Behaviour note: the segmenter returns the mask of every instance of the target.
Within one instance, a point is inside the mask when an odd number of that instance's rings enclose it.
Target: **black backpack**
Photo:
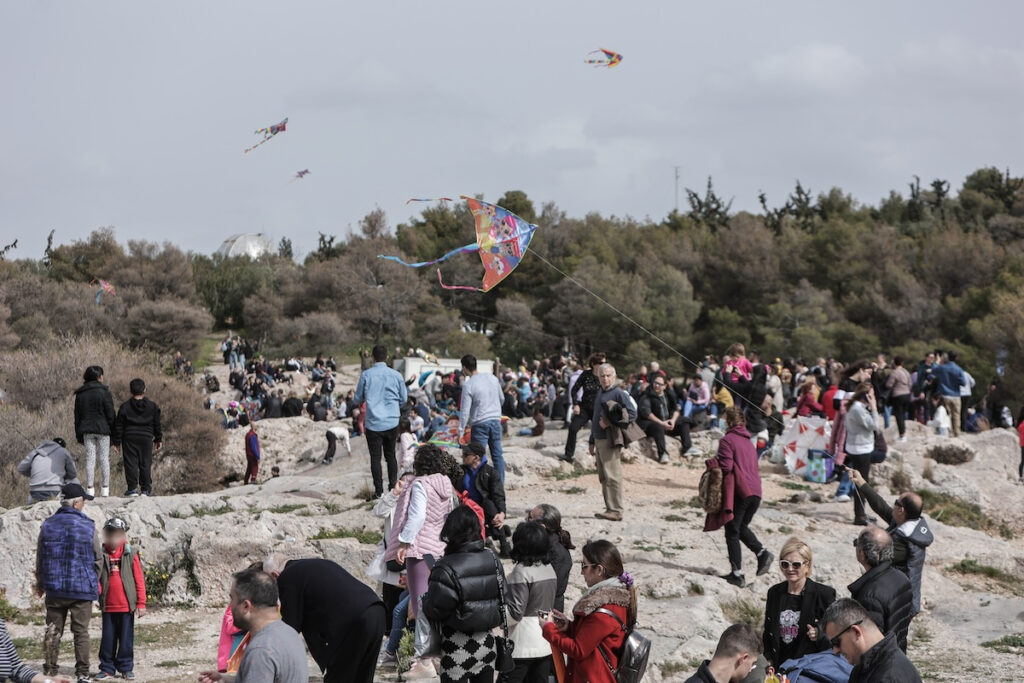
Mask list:
[[[641,634],[634,629],[629,629],[619,616],[610,610],[603,608],[599,608],[594,611],[611,616],[619,623],[623,631],[627,634],[622,654],[619,659],[619,669],[612,667],[610,659],[600,645],[598,650],[615,679],[619,683],[639,683],[645,674],[649,658],[651,642],[647,637]]]

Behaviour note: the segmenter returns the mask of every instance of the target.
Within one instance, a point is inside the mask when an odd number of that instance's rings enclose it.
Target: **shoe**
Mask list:
[[[377,664],[378,667],[389,667],[387,668],[397,667],[398,662],[397,653],[391,653],[385,649],[380,652]]]
[[[97,675],[92,676],[92,680],[96,681],[101,680],[110,680],[116,678],[114,674],[104,671],[100,671]]]
[[[141,495],[147,497],[151,497],[151,491],[143,491],[142,490]]]
[[[439,677],[430,658],[414,661],[410,669],[403,674],[403,680],[425,680]]]
[[[738,575],[731,571],[730,573],[722,577],[726,582],[732,585],[742,588],[746,586],[745,576],[741,574]]]
[[[77,682],[78,683],[91,683],[92,679],[91,677],[87,676],[77,676],[76,680]]]
[[[703,450],[695,446],[693,446],[687,450],[685,455],[690,456],[695,456],[703,454]]]
[[[866,519],[855,519],[854,521],[853,519],[853,524],[859,526],[867,526],[868,524],[868,520]]]
[[[130,490],[126,493],[126,497],[137,497],[141,494],[138,490],[132,489],[134,490]]]
[[[668,456],[667,453],[662,453],[659,458],[659,463],[662,464],[669,464],[670,461]]]
[[[834,501],[838,503],[845,503],[851,501],[851,497],[846,494],[842,494],[835,497]]]
[[[332,463],[333,459],[324,458],[321,462],[321,465],[329,465]]]
[[[562,461],[571,464],[574,462],[574,456],[561,454],[556,457]]]
[[[620,513],[608,512],[603,512],[595,513],[595,518],[610,521],[622,521],[622,516]]]
[[[122,674],[124,679],[129,680],[133,680],[135,679],[135,675],[133,671],[128,671],[130,672],[125,672]]]
[[[87,495],[91,496],[95,496],[95,487],[91,486],[90,486],[86,488],[86,491]]]
[[[896,443],[905,443],[907,442],[907,438],[904,436],[900,436],[896,441]]]
[[[757,567],[756,576],[762,576],[770,570],[775,557],[770,551],[765,550],[761,554],[757,556]]]
[[[109,487],[101,487],[100,492],[100,497],[109,497]]]

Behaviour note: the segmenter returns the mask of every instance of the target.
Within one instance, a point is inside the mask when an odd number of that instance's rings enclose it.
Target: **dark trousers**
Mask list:
[[[92,602],[88,600],[76,600],[47,597],[45,601],[46,611],[46,629],[44,637],[44,675],[49,676],[58,675],[58,654],[67,619],[70,614],[71,630],[74,638],[75,666],[76,677],[85,677],[89,675],[90,640],[88,626],[92,611]]]
[[[153,443],[152,436],[126,436],[121,444],[124,469],[128,491],[138,491],[149,494],[152,490],[152,479],[151,474],[153,455]]]
[[[377,661],[385,629],[385,609],[382,603],[376,603],[369,608],[353,622],[348,631],[339,641],[328,662],[324,676],[324,683],[373,683]]]
[[[578,415],[574,414],[568,426],[568,434],[565,449],[565,455],[567,459],[572,459],[575,453],[577,436],[578,431],[585,426],[590,420],[590,415],[586,414],[582,412]]]
[[[332,431],[326,431],[326,437],[328,445],[323,460],[328,462],[332,461],[336,453],[337,437]]]
[[[866,482],[869,481],[870,472],[872,460],[872,453],[864,454],[847,454],[845,465],[849,468],[857,470],[863,477]],[[854,504],[855,520],[866,520],[866,513],[862,496],[855,489],[853,498]]]
[[[440,676],[441,683],[493,683],[494,677],[494,670],[488,667],[478,674],[457,680],[450,677],[442,672]]]
[[[396,455],[397,427],[386,431],[379,432],[368,429],[365,431],[370,460],[370,464],[375,493],[379,497],[383,492],[381,456],[386,460],[388,473],[388,490],[393,489],[397,480],[398,469]]]
[[[246,457],[247,459],[247,468],[244,475],[243,482],[244,484],[255,483],[257,482],[259,467],[259,459],[247,453]]]
[[[515,659],[515,669],[511,672],[499,676],[499,683],[548,683],[552,659],[551,655],[546,657],[523,659]]]
[[[762,498],[755,496],[750,496],[745,498],[736,498],[734,502],[734,517],[725,526],[725,533],[728,555],[732,569],[736,571],[742,571],[742,554],[740,544],[741,542],[756,555],[763,551],[763,546],[749,527],[749,525],[758,509]]]
[[[383,583],[382,598],[385,608],[386,623],[385,624],[385,631],[389,633],[392,629],[392,622],[393,612],[395,608],[402,599],[402,594],[406,591],[400,586],[396,586],[385,582]]]
[[[961,396],[960,419],[961,424],[960,427],[961,433],[967,432],[968,415],[968,411],[970,399],[970,396]]]
[[[898,431],[900,437],[905,436],[906,430],[906,418],[910,402],[910,395],[906,394],[901,396],[896,396],[890,397],[889,402],[897,423]]]
[[[134,636],[134,616],[131,612],[119,613],[112,613],[104,612],[102,616],[102,633],[99,654],[99,666],[100,670],[112,675],[118,673],[132,672],[134,668],[133,646]]]
[[[1019,466],[1019,478],[1024,478],[1024,447],[1021,447],[1021,458]]]

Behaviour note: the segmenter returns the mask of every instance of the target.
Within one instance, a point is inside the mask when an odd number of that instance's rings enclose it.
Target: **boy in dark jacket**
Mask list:
[[[131,398],[120,406],[115,422],[112,442],[115,450],[122,449],[125,474],[127,485],[127,496],[132,497],[140,494],[148,496],[152,494],[152,479],[151,475],[153,452],[162,449],[161,413],[159,407],[145,396],[146,386],[144,380],[135,377],[130,383]]]
[[[103,553],[99,576],[100,605],[103,613],[101,644],[99,654],[100,672],[93,680],[113,679],[118,673],[128,680],[135,679],[133,646],[135,615],[142,616],[146,613],[146,591],[144,574],[137,550],[127,543],[128,524],[122,518],[114,517],[105,522],[103,533]]]
[[[477,503],[483,509],[487,535],[499,543],[502,556],[508,556],[507,526],[503,524],[506,516],[506,502],[503,484],[495,469],[487,461],[485,447],[481,444],[473,442],[462,448],[463,476],[456,487],[460,492],[465,491],[470,499]]]

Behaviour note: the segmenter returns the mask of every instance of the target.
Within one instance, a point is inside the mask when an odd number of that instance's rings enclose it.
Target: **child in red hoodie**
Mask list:
[[[142,616],[146,613],[146,596],[145,579],[139,555],[127,542],[128,524],[122,518],[114,517],[105,522],[102,564],[99,576],[100,590],[100,604],[102,611],[102,634],[99,654],[100,672],[93,680],[112,679],[119,673],[129,680],[134,679],[134,657],[133,648],[135,615]]]

